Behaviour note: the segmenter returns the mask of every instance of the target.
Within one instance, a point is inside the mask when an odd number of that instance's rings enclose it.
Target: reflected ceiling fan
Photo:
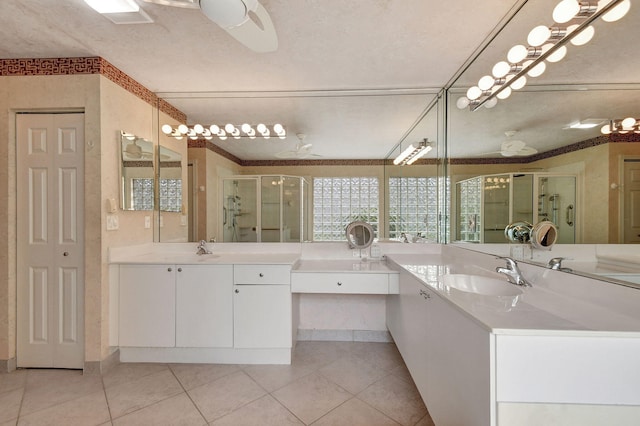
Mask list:
[[[196,9],[200,9],[204,15],[217,24],[238,41],[253,51],[262,53],[275,51],[278,46],[278,40],[274,25],[267,10],[256,0],[143,0],[147,2],[169,6]]]
[[[141,146],[136,143],[142,139],[136,138],[130,143],[126,146],[124,151],[129,158],[134,159],[146,159],[144,160],[152,159],[152,153],[144,151]]]
[[[301,159],[311,157],[321,157],[321,155],[311,153],[312,143],[303,143],[306,135],[302,133],[297,133],[298,142],[293,150],[287,150],[276,153],[275,156],[279,158],[286,159]]]
[[[511,139],[518,131],[506,131],[505,135],[508,139],[502,142],[501,146],[500,151],[495,151],[483,154],[483,155],[487,155],[491,154],[498,153],[504,157],[524,156],[528,156],[538,153],[537,149],[526,145],[524,141]]]

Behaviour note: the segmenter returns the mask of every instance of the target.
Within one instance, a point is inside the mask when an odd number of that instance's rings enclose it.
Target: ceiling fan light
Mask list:
[[[479,79],[478,86],[480,90],[485,91],[491,89],[495,82],[495,80],[492,76],[486,75]]]
[[[580,46],[584,45],[590,41],[593,37],[595,33],[595,30],[593,26],[589,26],[583,30],[579,33],[570,39],[571,44],[576,46]]]
[[[527,40],[528,44],[532,46],[537,47],[542,45],[548,40],[551,35],[551,30],[546,25],[541,25],[534,28],[529,34]]]
[[[580,12],[580,3],[576,0],[563,0],[554,8],[552,16],[555,22],[560,23],[565,23],[569,21],[574,18],[576,14]]]
[[[236,27],[246,22],[249,17],[248,14],[248,9],[243,1],[235,0],[200,0],[200,9],[209,19],[223,28],[231,28]]]
[[[626,15],[630,8],[630,0],[624,0],[608,12],[602,16],[602,20],[606,22],[614,22],[620,19]]]
[[[561,46],[559,48],[546,58],[547,61],[551,63],[555,63],[560,61],[566,56],[567,50],[566,46]]]
[[[173,129],[171,125],[167,124],[164,124],[161,128],[162,132],[167,135],[170,135],[172,132],[173,134]]]
[[[528,54],[528,50],[525,46],[521,45],[516,45],[510,49],[507,55],[507,58],[510,63],[515,64],[520,62],[526,58]]]

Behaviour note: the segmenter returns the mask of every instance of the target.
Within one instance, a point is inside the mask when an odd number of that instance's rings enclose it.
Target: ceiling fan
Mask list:
[[[513,140],[509,138],[513,137],[518,131],[506,131],[505,135],[508,139],[502,142],[501,146],[500,151],[495,151],[483,154],[483,155],[487,155],[491,154],[498,153],[504,157],[524,156],[528,156],[538,153],[537,149],[526,145],[525,141],[517,140]]]
[[[275,156],[279,158],[286,159],[301,159],[311,157],[321,157],[321,155],[311,153],[312,143],[303,143],[306,135],[302,133],[297,133],[298,142],[293,150],[287,150],[276,153]]]
[[[169,6],[196,9],[200,9],[204,15],[217,24],[238,41],[253,51],[262,53],[275,51],[278,46],[278,38],[273,23],[267,10],[256,0],[143,0],[147,2]]]

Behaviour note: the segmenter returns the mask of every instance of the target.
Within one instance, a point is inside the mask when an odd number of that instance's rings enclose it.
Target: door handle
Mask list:
[[[67,257],[68,255],[69,257],[69,252],[66,252],[66,250],[63,254],[63,256]]]

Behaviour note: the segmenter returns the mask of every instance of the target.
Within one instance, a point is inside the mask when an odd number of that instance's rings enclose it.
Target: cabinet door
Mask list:
[[[281,285],[234,285],[234,348],[290,348],[292,344],[292,317],[291,294],[289,286]]]
[[[120,282],[119,345],[125,347],[173,347],[175,343],[175,267],[171,265],[120,265]]]
[[[233,284],[232,265],[178,265],[176,279],[176,347],[233,347],[233,301],[232,292]]]
[[[490,333],[433,292],[428,300],[427,336],[428,342],[425,358],[427,382],[426,393],[423,397],[435,424],[468,425],[489,426],[496,413],[492,413],[490,372],[491,364],[491,356]]]

